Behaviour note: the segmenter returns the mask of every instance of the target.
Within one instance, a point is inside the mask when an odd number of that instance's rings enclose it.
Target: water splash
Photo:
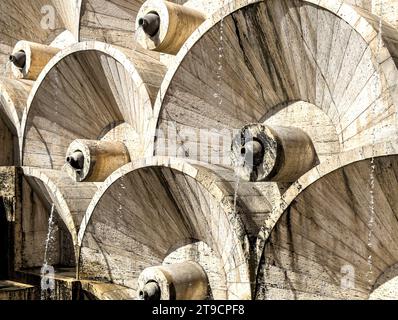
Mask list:
[[[54,232],[56,228],[55,217],[55,206],[56,205],[52,204],[51,211],[48,223],[48,230],[45,244],[44,261],[41,271],[41,300],[54,300],[55,296],[55,288],[54,281],[53,277],[55,272],[53,267],[50,263],[49,258],[49,253],[51,250],[51,245],[55,239]]]
[[[368,288],[371,293],[373,285],[373,255],[372,253],[373,247],[375,220],[375,183],[376,165],[375,161],[376,153],[375,147],[376,143],[376,128],[374,126],[373,128],[371,136],[372,140],[372,157],[370,163],[369,186],[370,191],[369,208],[369,217],[367,225],[368,229],[368,234],[367,245],[369,254],[367,261],[368,267],[367,278]],[[383,33],[382,28],[382,19],[381,15],[383,3],[382,1],[380,4],[379,26],[378,39],[378,43],[376,55],[376,59],[378,59],[383,45],[382,40]],[[377,106],[377,101],[373,104],[372,113],[372,119],[374,119],[374,125],[375,126],[377,114],[376,110]],[[380,81],[375,83],[375,88],[376,92],[380,92]],[[378,63],[376,65],[377,67],[376,74],[380,74],[380,67]]]

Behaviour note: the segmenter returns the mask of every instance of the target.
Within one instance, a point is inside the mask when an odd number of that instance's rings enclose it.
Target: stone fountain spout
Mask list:
[[[75,152],[69,156],[66,157],[66,162],[70,164],[74,169],[78,170],[82,170],[84,167],[84,156],[83,152],[79,151],[77,151]]]
[[[25,52],[21,50],[12,55],[10,55],[9,59],[16,67],[21,69],[25,67],[26,63],[26,54]]]
[[[136,30],[143,29],[143,33],[137,33],[137,41],[143,48],[167,54],[176,55],[186,41],[198,27],[205,21],[206,17],[204,13],[194,9],[168,1],[148,0],[143,4],[138,13],[136,21]]]
[[[238,176],[245,180],[254,182],[261,181],[286,182],[293,182],[303,174],[308,171],[316,164],[317,160],[316,152],[310,137],[305,132],[300,129],[291,127],[271,127],[260,124],[251,124],[243,128],[233,141],[231,154],[233,162],[236,168]]]
[[[145,269],[141,274],[138,280],[139,291],[138,292],[138,298],[142,300],[203,300],[207,298],[209,285],[207,275],[203,268],[198,263],[191,261],[185,261],[187,262],[177,264],[152,267]]]
[[[150,301],[159,301],[161,297],[161,293],[159,285],[157,282],[151,281],[150,283],[149,281],[139,293],[139,297],[141,300]]]
[[[147,14],[144,17],[139,19],[139,26],[141,26],[144,31],[148,36],[153,37],[159,32],[160,24],[160,18],[158,14],[152,12]]]

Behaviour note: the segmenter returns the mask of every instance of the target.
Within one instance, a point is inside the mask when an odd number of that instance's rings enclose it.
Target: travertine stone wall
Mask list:
[[[45,44],[49,44],[55,39],[57,35],[63,32],[66,28],[61,16],[71,15],[69,11],[54,10],[56,4],[58,9],[63,7],[62,2],[58,0],[50,0],[52,1],[42,0],[33,1],[27,0],[18,1],[10,0],[5,0],[0,2],[0,55],[0,76],[3,76],[8,58],[15,44],[20,40],[34,41]],[[46,24],[45,14],[41,12],[48,13],[48,7],[55,18],[50,25]],[[73,1],[62,1],[68,3]]]
[[[203,267],[207,275],[209,283],[209,292],[208,299],[223,300],[228,298],[226,275],[223,267],[222,262],[215,252],[204,242],[199,242],[183,246],[174,251],[164,259],[163,264],[168,265],[179,263],[186,261],[192,261],[196,262]]]
[[[8,128],[4,120],[0,117],[0,128],[1,126],[0,135],[0,140],[2,143],[2,147],[0,155],[0,165],[5,166],[13,165],[14,163],[14,149],[15,143],[14,136],[10,130]]]
[[[398,0],[349,0],[346,2],[362,8],[376,15],[380,16],[384,19],[391,24],[396,27],[398,26]]]
[[[44,194],[37,185],[33,185],[34,189],[25,178],[22,184],[22,193],[23,197],[20,201],[22,202],[22,207],[21,236],[20,241],[15,244],[21,247],[22,255],[22,268],[39,268],[43,265],[45,248],[48,231],[49,218],[52,210],[50,199],[46,199]],[[75,258],[73,242],[70,233],[54,207],[55,212],[54,217],[54,221],[55,229],[53,230],[52,237],[48,250],[48,260],[50,265],[75,266]]]
[[[312,185],[301,193],[286,211],[272,232],[265,246],[261,262],[261,278],[257,291],[257,299],[367,299],[372,291],[373,283],[397,261],[398,251],[395,231],[398,226],[396,217],[398,212],[396,187],[397,157],[380,157],[376,160],[375,185],[375,226],[372,232],[372,248],[368,247],[369,222],[369,190],[368,185],[370,161],[362,161],[335,171]]]
[[[79,266],[83,279],[111,280],[117,284],[127,286],[136,290],[138,277],[145,268],[160,265],[171,252],[182,246],[199,241],[205,242],[213,251],[221,262],[222,270],[213,270],[227,275],[226,291],[229,299],[247,299],[251,296],[246,248],[248,239],[239,217],[232,217],[231,199],[226,199],[220,203],[218,199],[223,198],[222,190],[213,185],[212,173],[206,170],[200,171],[188,165],[181,172],[178,168],[179,160],[169,166],[135,167],[129,165],[121,169],[107,181],[96,197],[95,206],[90,206],[87,216],[83,219],[84,223],[79,232],[81,251]],[[140,189],[132,187],[138,184],[146,187]],[[215,284],[215,294],[221,285]],[[155,164],[163,159],[154,160]],[[114,251],[116,242],[118,249]],[[129,208],[135,208],[132,212]]]
[[[373,300],[381,300],[385,299],[392,300],[398,300],[398,265],[396,264],[389,268],[382,274],[379,277],[373,287],[373,292],[371,293],[369,298]]]
[[[131,299],[136,297],[138,276],[149,267],[195,260],[206,271],[210,288],[209,299],[355,299],[384,298],[394,294],[398,253],[398,175],[397,106],[398,61],[397,0],[339,0],[176,0],[172,2],[202,11],[207,18],[169,57],[139,47],[135,34],[135,20],[144,0],[0,0],[0,196],[15,236],[2,242],[13,255],[10,261],[12,278],[38,287],[50,212],[54,209],[56,226],[49,252],[49,261],[58,271],[56,295],[60,299],[78,299],[82,288],[84,298]],[[287,182],[243,182],[230,162],[231,141],[237,131],[252,123],[301,129],[308,135],[315,149],[314,163]],[[97,145],[125,145],[129,156],[91,182],[76,182],[68,176],[64,161],[68,148],[75,139],[103,141]],[[4,68],[8,55],[19,39],[56,47],[52,59],[43,64],[31,81],[14,79]],[[56,10],[55,27],[51,30],[42,27],[42,7],[48,4]],[[375,157],[374,190],[370,189],[371,157]],[[29,286],[13,298],[31,299]],[[166,140],[155,137],[156,129],[162,129]],[[207,163],[215,152],[218,163]],[[380,34],[378,14],[384,19]],[[369,222],[369,216],[374,213],[374,227]],[[171,152],[176,144],[181,153]],[[374,199],[374,212],[369,208]],[[4,170],[1,166],[16,166]]]

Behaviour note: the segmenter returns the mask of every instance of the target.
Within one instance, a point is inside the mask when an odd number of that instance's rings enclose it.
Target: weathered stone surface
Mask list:
[[[232,160],[235,167],[235,173],[245,180],[254,182],[261,181],[270,181],[286,183],[295,181],[305,173],[314,167],[318,161],[314,146],[309,136],[303,131],[295,127],[278,126],[272,127],[259,124],[252,124],[244,127],[241,131],[234,139],[232,145]]]
[[[130,162],[130,158],[128,150],[124,143],[120,141],[75,140],[69,147],[66,156],[66,161],[67,165],[64,168],[68,173],[71,178],[78,182],[102,182],[115,171],[124,165]]]
[[[164,259],[173,251],[186,244],[202,241],[215,251],[223,266],[223,271],[227,276],[227,292],[229,299],[241,298],[246,300],[251,294],[248,267],[247,238],[240,219],[234,214],[231,200],[223,204],[217,198],[216,189],[211,190],[209,183],[213,174],[209,172],[210,178],[205,178],[197,172],[190,176],[187,169],[178,169],[179,160],[166,166],[122,168],[115,176],[108,179],[95,197],[83,221],[85,225],[79,230],[79,239],[81,246],[81,252],[79,264],[82,279],[109,281],[137,290],[137,280],[142,271],[148,267],[161,265]],[[145,190],[134,188],[135,184],[145,186]]]
[[[40,299],[40,269],[44,262],[50,217],[53,212],[55,225],[47,245],[46,261],[55,267],[55,299],[134,299],[137,295],[139,275],[149,267],[168,268],[191,261],[202,267],[208,282],[206,299],[384,299],[396,294],[397,236],[397,171],[398,41],[396,0],[234,0],[230,1],[176,0],[166,6],[172,11],[162,14],[162,23],[171,20],[166,46],[157,49],[177,55],[158,54],[141,47],[135,30],[143,0],[16,1],[2,0],[0,6],[0,196],[1,213],[0,276],[8,279],[0,293],[0,299]],[[241,128],[254,123],[271,128],[289,127],[288,133],[301,132],[314,144],[310,152],[298,152],[301,139],[279,144],[285,158],[273,167],[288,168],[283,178],[252,182],[239,178],[231,161],[231,141]],[[78,182],[68,176],[65,161],[69,146],[77,139],[88,143],[92,158],[104,154],[103,161],[86,167],[94,173],[91,182]],[[16,43],[22,40],[35,43],[36,60],[33,81],[13,79],[5,64]],[[114,161],[110,154],[123,155],[123,161]],[[258,153],[258,144],[247,145],[249,150]],[[46,19],[53,8],[55,21]],[[81,143],[71,154],[83,152]]]
[[[257,299],[304,299],[308,298],[321,299],[367,299],[373,290],[373,285],[383,272],[397,261],[396,235],[397,221],[397,195],[395,191],[398,182],[395,177],[397,168],[397,156],[376,158],[374,215],[375,219],[374,227],[369,227],[370,204],[369,193],[369,178],[370,162],[365,160],[342,168],[322,178],[303,191],[294,201],[278,222],[266,242],[260,263],[261,269],[257,292]],[[368,241],[369,232],[373,233]]]
[[[22,161],[24,166],[36,167],[59,170],[65,165],[65,157],[68,147],[75,139],[104,140],[118,140],[125,143],[132,159],[141,157],[144,153],[148,142],[146,121],[151,117],[152,112],[151,101],[156,95],[163,71],[163,67],[155,60],[139,54],[131,55],[126,55],[117,49],[101,43],[80,43],[65,50],[59,60],[53,61],[44,69],[38,82],[32,90],[24,114],[22,124]]]
[[[15,282],[11,281],[4,281],[0,280],[0,300],[35,300],[35,297],[37,297],[37,290],[33,286]]]
[[[19,41],[15,46],[11,54],[12,56],[16,57],[17,54],[23,53],[24,57],[24,61],[22,65],[17,64],[13,63],[12,68],[13,74],[16,79],[36,80],[38,76],[47,64],[60,50],[60,49],[49,46],[47,46],[37,43],[25,41]]]
[[[147,0],[142,6],[137,16],[136,25],[137,41],[146,49],[174,55],[178,53],[182,46],[191,35],[205,20],[205,14],[195,9],[180,5],[167,1],[161,1]],[[152,34],[148,34],[145,30],[144,22],[148,23],[145,19],[148,14],[154,14],[158,16],[158,24],[157,31],[152,31]]]

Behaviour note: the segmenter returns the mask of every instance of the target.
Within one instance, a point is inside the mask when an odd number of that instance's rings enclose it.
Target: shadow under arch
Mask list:
[[[258,240],[259,250],[256,298],[260,299],[278,297],[282,299],[367,299],[372,292],[372,288],[382,274],[398,261],[398,248],[396,244],[397,219],[396,192],[398,183],[396,179],[397,165],[397,154],[386,155],[386,149],[396,148],[392,144],[376,147],[375,164],[374,217],[375,221],[373,226],[369,225],[370,213],[370,191],[369,180],[371,148],[361,151],[361,157],[354,159],[352,153],[349,161],[338,163],[334,169],[323,167],[313,170],[311,179],[309,174],[302,181],[298,192],[294,197],[287,192],[286,202],[282,203],[273,213],[282,212],[274,223],[272,215],[263,228]],[[347,274],[346,270],[352,270],[351,274]],[[347,275],[352,277],[347,283]],[[369,245],[369,232],[371,236]]]
[[[200,240],[207,244],[221,259],[227,278],[228,299],[251,299],[251,290],[249,264],[249,243],[244,226],[240,219],[239,207],[235,213],[233,206],[233,199],[224,198],[222,190],[211,182],[216,178],[211,171],[178,159],[156,157],[124,166],[108,178],[95,195],[86,213],[79,231],[78,238],[80,247],[79,266],[81,278],[98,278],[135,289],[139,275],[147,267],[160,265],[173,248],[189,239]]]
[[[124,140],[132,158],[138,157],[144,152],[146,145],[147,128],[146,123],[147,119],[152,117],[152,98],[156,93],[156,87],[157,77],[150,78],[151,70],[156,69],[159,77],[163,70],[160,64],[138,53],[132,57],[127,56],[116,48],[104,43],[94,42],[83,42],[74,45],[58,53],[46,66],[35,83],[28,99],[27,107],[24,111],[22,119],[20,145],[22,162],[24,166],[38,167],[58,170],[62,168],[66,151],[70,143],[76,139],[85,139],[96,140],[103,136],[105,128],[113,128],[115,123],[121,123],[125,125],[120,132],[115,134],[120,140]]]
[[[338,133],[342,149],[347,150],[362,146],[376,128],[376,141],[385,141],[387,137],[396,132],[396,99],[393,93],[397,70],[393,57],[396,47],[395,40],[398,34],[390,25],[383,22],[383,35],[381,49],[377,49],[378,18],[342,1],[327,2],[311,1],[231,1],[205,21],[189,38],[169,68],[157,97],[151,131],[160,129],[166,132],[175,125],[176,131],[208,129],[239,128],[248,123],[257,122],[273,108],[289,101],[305,101],[318,107],[330,118]],[[216,75],[219,66],[220,20],[224,23],[221,81]],[[153,141],[154,155],[163,155],[164,146]],[[376,118],[370,117],[374,108],[378,109]],[[147,156],[153,155],[149,148]],[[190,143],[200,143],[194,139]]]

